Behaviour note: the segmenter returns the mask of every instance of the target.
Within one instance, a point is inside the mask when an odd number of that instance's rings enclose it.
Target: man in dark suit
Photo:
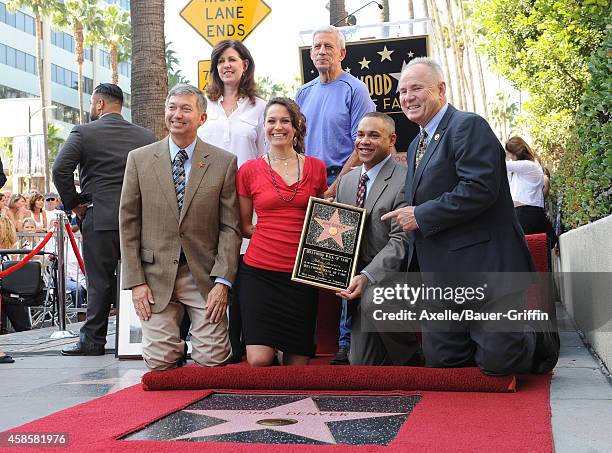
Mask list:
[[[74,126],[53,166],[53,179],[63,202],[65,211],[72,211],[78,216],[83,237],[83,255],[87,276],[87,319],[80,332],[79,342],[62,350],[62,355],[103,355],[106,341],[109,311],[115,295],[117,285],[115,272],[120,255],[118,224],[119,203],[127,157],[130,151],[154,142],[156,137],[150,130],[131,124],[121,116],[123,93],[117,85],[105,83],[97,86],[91,98],[91,123]],[[73,174],[78,165],[81,191],[77,194]]]
[[[414,332],[389,332],[383,327],[379,332],[368,322],[374,306],[370,297],[362,297],[367,286],[382,283],[389,272],[400,272],[405,260],[407,247],[406,236],[399,225],[392,221],[381,221],[381,215],[406,205],[404,191],[406,169],[394,160],[391,153],[396,140],[395,123],[388,115],[378,112],[366,113],[358,126],[355,144],[361,165],[339,179],[336,201],[365,208],[366,216],[358,263],[358,273],[345,291],[339,292],[337,296],[349,301],[349,307],[358,302],[359,304],[353,317],[349,360],[352,365],[392,365],[399,366],[419,363],[418,346]]]
[[[504,150],[486,121],[478,115],[459,111],[446,102],[444,76],[439,65],[429,58],[413,59],[404,69],[399,81],[400,103],[406,116],[421,127],[421,132],[408,148],[408,170],[405,189],[407,206],[383,215],[384,220],[393,218],[408,234],[409,244],[408,259],[410,271],[420,271],[425,285],[456,287],[463,282],[456,277],[459,272],[472,275],[486,287],[485,301],[478,309],[499,314],[522,305],[526,288],[532,283],[530,278],[516,278],[511,273],[528,273],[534,271],[534,266],[520,226],[515,216],[506,175]],[[423,320],[423,349],[428,367],[451,367],[478,366],[485,374],[498,375],[544,370],[533,362],[542,337],[526,324],[506,329],[494,321],[462,321],[445,318],[440,320]],[[450,308],[458,312],[464,310],[456,299],[452,301],[426,301],[425,309],[439,314]]]

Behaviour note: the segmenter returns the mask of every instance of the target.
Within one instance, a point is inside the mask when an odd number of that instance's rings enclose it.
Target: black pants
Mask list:
[[[23,305],[13,304],[2,304],[2,311],[1,330],[6,332],[7,326],[7,320],[10,320],[12,326],[16,333],[17,332],[26,331],[31,329],[31,325],[27,307]]]
[[[487,375],[506,375],[531,372],[536,343],[536,335],[534,330],[524,326],[514,331],[500,331],[498,321],[460,321],[452,320],[430,321],[422,320],[422,345],[427,367],[448,368],[477,366]],[[525,299],[525,292],[511,294],[486,302],[484,310],[490,313],[507,312],[508,308],[520,306]],[[431,310],[443,312],[448,304],[438,304],[431,302],[429,306]]]
[[[87,210],[87,213],[81,224],[81,228],[83,239],[83,255],[87,276],[87,319],[80,331],[80,343],[87,345],[106,345],[106,340],[109,314],[111,306],[116,301],[117,287],[116,269],[120,257],[119,232],[115,230],[96,231],[94,228],[93,207]]]

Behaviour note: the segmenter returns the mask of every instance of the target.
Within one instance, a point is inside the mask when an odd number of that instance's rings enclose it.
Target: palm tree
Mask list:
[[[184,77],[181,70],[176,67],[181,65],[176,55],[176,52],[170,48],[172,41],[165,43],[165,58],[168,75],[168,89],[179,83],[184,84],[190,84],[189,80]]]
[[[435,0],[426,0],[429,4],[429,11],[432,12],[432,18],[435,40],[438,46],[438,51],[442,59],[442,68],[445,76],[447,89],[447,95],[450,103],[454,105],[453,85],[451,80],[445,41],[438,9]]]
[[[451,46],[454,55],[455,67],[457,78],[459,101],[459,107],[462,111],[466,109],[465,93],[463,79],[463,70],[457,42],[457,38],[451,2],[450,0],[445,0],[445,2],[448,20]]]
[[[413,0],[408,0],[408,9],[408,19],[411,20],[415,18],[414,11],[414,5]],[[408,26],[408,32],[409,36],[413,34],[413,25],[411,22]]]
[[[329,0],[330,20],[330,24],[334,24],[347,15],[345,8],[345,0]],[[344,21],[336,25],[342,27],[346,25]]]
[[[42,109],[41,113],[42,119],[43,140],[45,164],[45,190],[47,193],[50,189],[50,171],[47,128],[47,112],[46,105],[45,80],[42,55],[42,17],[51,15],[59,4],[57,0],[10,0],[7,4],[8,8],[14,11],[19,8],[28,7],[33,11],[35,18],[36,56],[37,71]]]
[[[112,84],[118,84],[118,62],[122,60],[126,60],[131,40],[131,35],[130,14],[115,4],[112,4],[103,9],[102,16],[103,25],[101,30],[93,36],[93,40],[109,50],[111,62],[112,80]]]
[[[55,26],[72,32],[75,40],[75,49],[78,71],[78,83],[77,87],[79,102],[79,117],[80,123],[83,123],[83,76],[82,72],[84,59],[84,43],[91,40],[94,34],[98,34],[102,26],[102,17],[101,10],[98,6],[98,0],[65,0],[63,4],[52,16],[52,20]]]
[[[380,2],[383,7],[380,11],[380,21],[384,23],[385,22],[389,22],[390,18],[389,5],[389,0],[383,0]],[[388,37],[389,35],[389,28],[388,26],[384,26],[382,32],[382,37]]]
[[[164,118],[164,104],[168,89],[168,79],[165,55],[164,20],[164,0],[132,0],[130,4],[131,10],[132,32],[132,70],[131,74],[132,100],[132,119],[134,123],[148,128],[153,131],[159,140],[167,134]]]
[[[463,43],[463,47],[465,50],[465,65],[467,68],[467,85],[471,94],[470,98],[471,104],[471,111],[476,111],[476,94],[474,88],[473,75],[470,55],[471,45],[471,41],[467,29],[467,22],[466,24],[463,4],[463,0],[458,0],[459,16],[459,25],[461,30]]]

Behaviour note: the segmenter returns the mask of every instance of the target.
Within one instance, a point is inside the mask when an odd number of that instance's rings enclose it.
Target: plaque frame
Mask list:
[[[356,272],[359,254],[366,215],[365,209],[354,206],[336,202],[330,202],[324,199],[311,196],[308,204],[291,279],[294,281],[321,288],[337,291],[345,290],[349,285]],[[310,230],[310,226],[316,205],[330,206],[336,208],[339,216],[341,211],[349,211],[358,215],[358,219],[356,239],[350,252],[343,252],[335,251],[327,247],[307,244],[307,240]],[[349,267],[345,285],[339,285],[340,282],[331,282],[327,280],[320,281],[311,276],[305,275],[302,269],[305,251],[323,253],[334,255],[335,258],[350,259]]]

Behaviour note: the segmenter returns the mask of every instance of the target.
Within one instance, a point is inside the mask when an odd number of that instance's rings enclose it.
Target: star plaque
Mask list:
[[[386,446],[395,438],[403,425],[408,423],[411,413],[421,400],[421,395],[363,395],[299,394],[232,394],[214,393],[145,427],[124,437],[123,441],[153,440],[158,441],[199,443],[203,451],[215,451],[212,443],[223,442],[228,444],[313,445]],[[243,451],[240,445],[236,445],[228,450]],[[181,446],[177,444],[176,449],[181,450]]]
[[[292,276],[292,280],[337,291],[346,289],[355,273],[361,237],[365,215],[364,209],[338,203],[332,203],[311,196],[309,203]]]

